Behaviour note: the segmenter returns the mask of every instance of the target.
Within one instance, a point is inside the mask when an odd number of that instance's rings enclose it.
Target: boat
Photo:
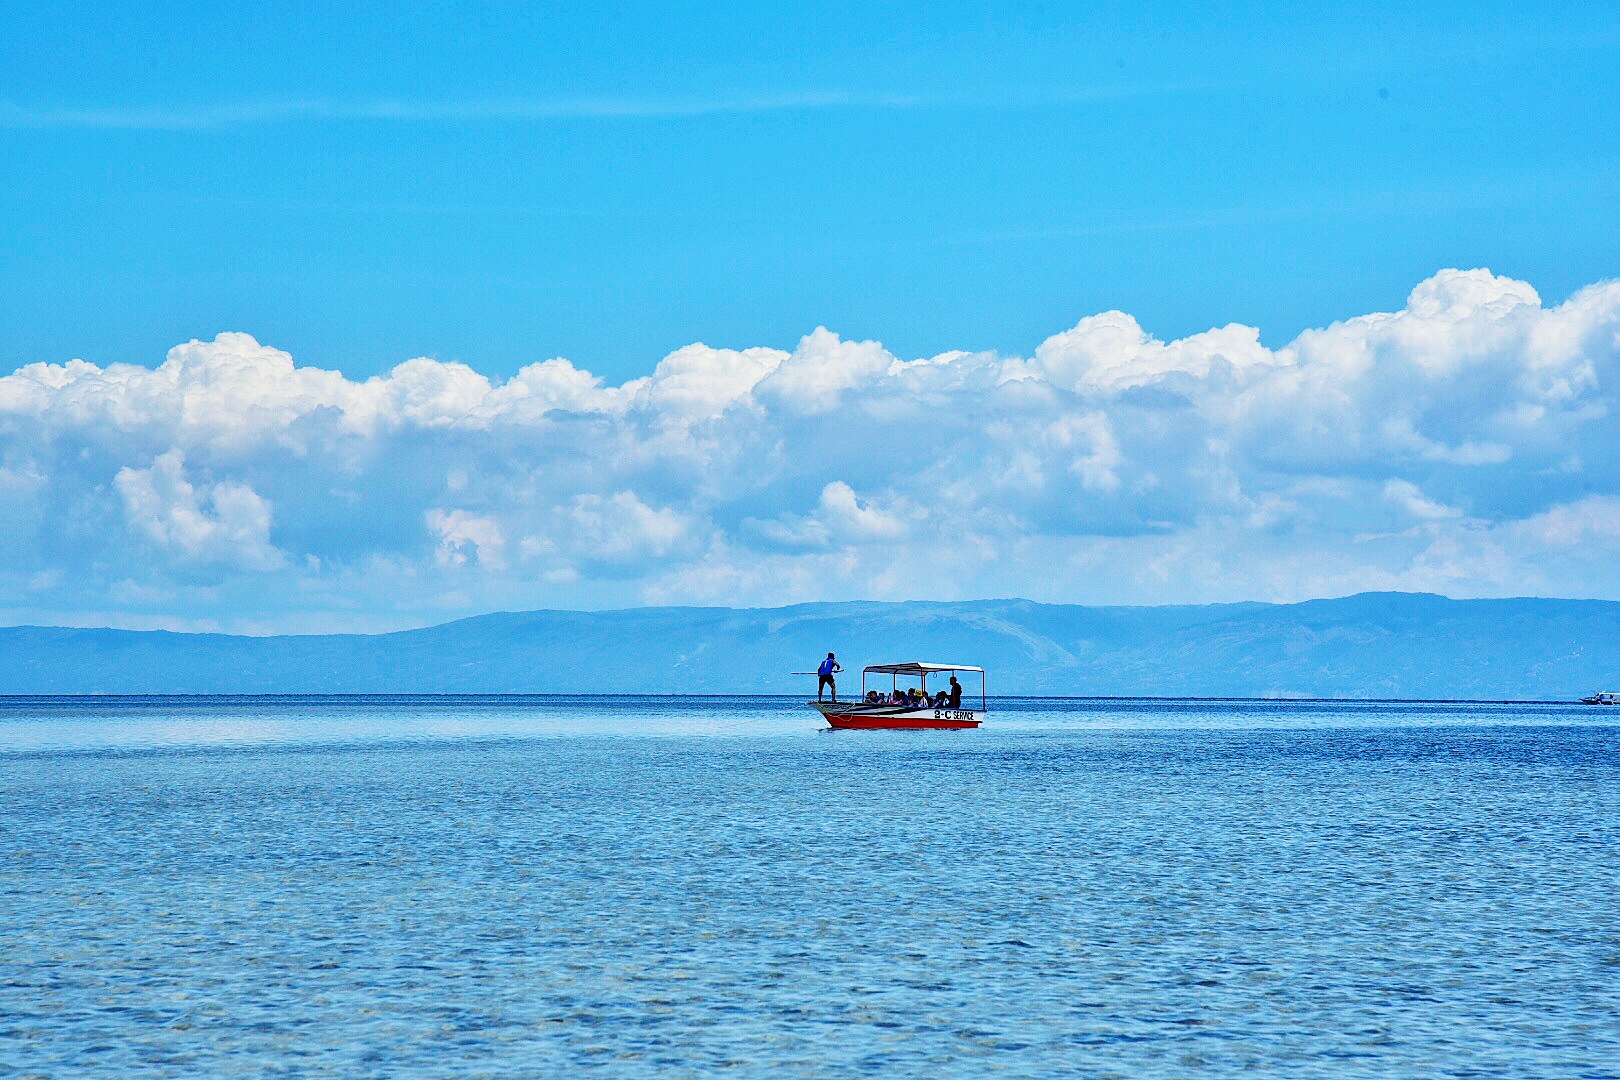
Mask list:
[[[902,730],[940,730],[978,728],[987,714],[984,668],[972,665],[913,661],[899,663],[870,665],[863,669],[861,698],[851,701],[811,701],[806,704],[820,712],[833,729]],[[890,699],[867,686],[873,675],[891,674],[891,694],[902,689],[899,684],[903,677],[909,684],[913,679],[923,694],[928,694],[927,681],[930,675],[947,676],[958,672],[979,674],[978,708],[969,705],[935,708],[931,705],[891,704]]]
[[[1581,699],[1581,703],[1592,705],[1620,705],[1620,692],[1599,692]]]

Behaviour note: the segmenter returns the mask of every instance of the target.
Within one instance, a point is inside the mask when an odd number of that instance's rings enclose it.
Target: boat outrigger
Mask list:
[[[841,702],[813,701],[807,703],[819,711],[834,729],[915,729],[920,730],[977,728],[988,711],[983,667],[959,664],[924,662],[869,665],[863,671],[861,699]],[[945,701],[936,706],[928,696],[927,682],[929,675],[952,675],[959,672],[979,674],[978,708],[958,701],[954,706]],[[914,679],[923,697],[920,701],[900,701],[902,676],[909,682]],[[869,676],[891,674],[891,691],[887,695],[868,688]],[[936,694],[934,701],[944,696]]]

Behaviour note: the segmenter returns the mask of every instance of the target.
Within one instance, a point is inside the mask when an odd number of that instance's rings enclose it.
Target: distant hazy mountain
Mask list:
[[[0,628],[0,694],[470,692],[775,693],[813,691],[813,679],[789,677],[834,649],[848,671],[840,688],[859,685],[862,664],[917,658],[987,666],[992,694],[1399,697],[1565,700],[1598,689],[1620,689],[1620,603],[1547,599],[1452,600],[1434,595],[1383,593],[1286,605],[1252,603],[1164,607],[1089,607],[1002,601],[810,604],[776,609],[653,608],[603,612],[542,611],[492,614],[420,630],[388,634],[263,637],[30,627]]]

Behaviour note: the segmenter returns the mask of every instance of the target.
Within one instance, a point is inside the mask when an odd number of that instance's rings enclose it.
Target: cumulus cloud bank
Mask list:
[[[307,366],[241,332],[176,346],[159,366],[33,363],[0,380],[0,511],[10,543],[0,585],[14,620],[276,629],[400,625],[493,608],[1017,595],[1088,603],[1301,598],[1375,588],[1427,589],[1457,595],[1545,594],[1620,597],[1620,445],[1613,400],[1620,382],[1620,281],[1596,284],[1549,308],[1530,285],[1481,270],[1445,270],[1415,287],[1402,311],[1355,316],[1269,349],[1255,327],[1232,325],[1162,342],[1121,311],[1087,316],[1022,357],[960,351],[910,360],[818,328],[789,350],[688,345],[662,358],[650,375],[614,386],[560,358],[538,362],[499,383],[464,365],[419,358],[365,381]]]

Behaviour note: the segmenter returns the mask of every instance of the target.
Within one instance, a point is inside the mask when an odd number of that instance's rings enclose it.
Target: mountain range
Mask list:
[[[920,659],[986,666],[991,695],[1405,698],[1559,700],[1620,686],[1620,602],[1549,599],[1454,600],[1430,594],[1371,593],[1291,604],[1247,603],[1146,607],[1052,605],[1019,600],[818,603],[766,609],[682,608],[494,613],[421,629],[382,634],[252,636],[29,626],[0,628],[0,694],[294,693],[805,693],[815,680],[787,673],[809,670],[831,649],[847,668],[840,689],[858,688],[862,664]]]

